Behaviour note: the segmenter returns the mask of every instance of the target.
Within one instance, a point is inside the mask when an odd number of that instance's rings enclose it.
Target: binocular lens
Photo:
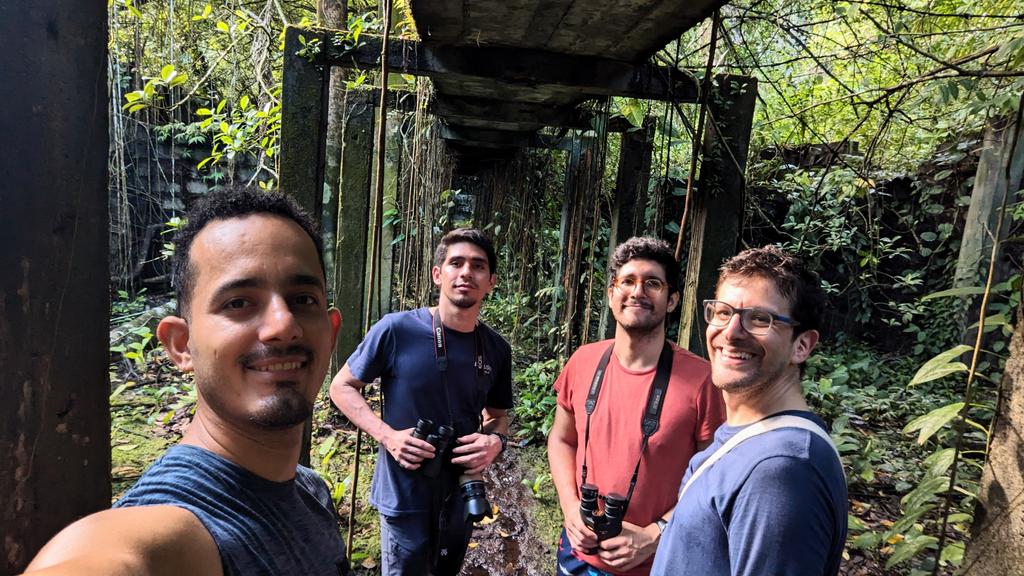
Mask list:
[[[487,500],[485,485],[482,480],[470,480],[463,483],[460,488],[460,492],[466,506],[467,515],[472,522],[477,522],[481,520],[485,517],[492,517],[492,512],[490,504]]]

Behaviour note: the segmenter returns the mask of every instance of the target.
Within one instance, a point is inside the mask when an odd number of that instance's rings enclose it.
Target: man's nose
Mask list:
[[[743,338],[749,336],[749,334],[742,325],[742,314],[738,312],[732,315],[726,325],[722,329],[723,334],[728,338],[731,339]]]
[[[302,334],[301,326],[285,298],[281,297],[273,297],[264,312],[262,324],[260,328],[260,340],[265,341],[291,341],[299,338]]]

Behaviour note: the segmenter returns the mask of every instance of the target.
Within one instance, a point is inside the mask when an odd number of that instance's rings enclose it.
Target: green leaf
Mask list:
[[[944,426],[956,417],[966,404],[963,402],[957,402],[933,410],[927,414],[914,419],[904,427],[903,432],[908,434],[919,430],[918,443],[923,444],[933,435]]]
[[[999,313],[985,317],[985,327],[988,328],[1000,327],[1001,326],[1012,327],[1011,323],[1007,319],[1003,313]],[[978,327],[978,323],[974,322],[968,329],[975,329]]]
[[[915,375],[909,383],[910,386],[927,382],[940,378],[949,374],[968,370],[967,366],[961,362],[952,362],[953,359],[972,349],[972,347],[967,345],[959,345],[951,349],[943,352],[935,356],[920,367]]]
[[[984,287],[958,287],[933,293],[922,297],[922,301],[945,297],[956,296],[978,295],[984,293]]]
[[[198,116],[210,116],[214,113],[209,108],[200,108],[194,113]]]
[[[250,100],[248,95],[243,95],[240,100],[239,102],[239,106],[241,110],[245,110],[248,108],[249,102]]]
[[[929,546],[934,546],[937,542],[937,538],[930,536],[921,535],[911,540],[906,540],[896,545],[894,554],[889,559],[886,563],[886,568],[890,568],[911,558]]]
[[[940,563],[949,562],[958,566],[962,563],[964,557],[965,545],[963,542],[947,542],[944,547],[940,556]]]
[[[135,382],[126,382],[117,387],[109,396],[109,401],[113,401],[116,398],[126,389]]]
[[[175,71],[175,68],[173,64],[167,64],[161,68],[160,74],[160,78],[167,81]]]
[[[953,463],[956,451],[952,448],[947,448],[937,451],[924,460],[924,464],[926,468],[926,476],[935,477],[945,474]]]
[[[850,546],[856,549],[871,549],[876,547],[881,540],[881,535],[877,533],[869,531],[859,535],[850,543]]]
[[[216,24],[216,28],[220,31],[224,33],[230,33],[230,29],[228,25],[228,24],[223,21],[218,21]]]

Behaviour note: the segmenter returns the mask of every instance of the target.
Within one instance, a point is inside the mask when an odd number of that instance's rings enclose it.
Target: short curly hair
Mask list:
[[[670,290],[670,294],[678,292],[680,283],[680,265],[675,259],[673,251],[667,242],[654,237],[633,237],[618,245],[613,252],[608,269],[608,288],[612,287],[620,268],[632,260],[647,260],[655,262],[661,265],[665,271],[666,281]]]
[[[755,277],[771,280],[779,292],[790,304],[792,318],[800,324],[794,327],[794,336],[809,330],[821,331],[823,323],[826,300],[818,275],[807,267],[803,260],[773,245],[748,249],[725,261],[721,266],[716,289],[721,286],[724,281],[735,278],[750,278]]]
[[[315,245],[322,272],[326,278],[322,239],[315,221],[290,197],[283,193],[266,191],[242,186],[234,186],[208,194],[195,203],[188,212],[186,225],[180,229],[174,238],[175,249],[172,281],[176,291],[178,315],[185,317],[189,312],[192,293],[195,287],[196,271],[190,260],[190,249],[197,235],[211,222],[260,214],[277,215],[293,221],[305,231]]]

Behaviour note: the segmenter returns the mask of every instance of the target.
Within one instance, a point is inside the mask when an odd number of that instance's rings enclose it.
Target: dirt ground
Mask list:
[[[548,575],[553,572],[554,549],[552,544],[542,542],[531,532],[530,510],[536,505],[527,487],[522,484],[524,470],[519,466],[517,450],[508,450],[503,459],[492,466],[487,470],[488,497],[492,505],[498,507],[498,513],[494,520],[476,524],[462,572],[466,576],[506,575],[513,576],[535,576]]]

